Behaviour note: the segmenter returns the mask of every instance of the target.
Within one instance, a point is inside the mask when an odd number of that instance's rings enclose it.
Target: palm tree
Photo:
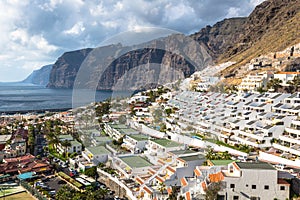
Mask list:
[[[57,135],[56,135],[52,132],[50,132],[50,133],[46,135],[46,137],[48,141],[49,145],[54,146],[52,147],[56,150],[57,149],[57,145],[61,142],[60,141]]]
[[[215,158],[215,154],[213,150],[213,148],[209,147],[208,148],[205,156],[207,160],[213,160]]]
[[[71,147],[71,142],[68,140],[63,140],[65,141],[61,141],[60,143],[64,148],[64,153],[65,157],[68,157],[67,151],[68,147]]]
[[[159,188],[158,189],[161,193],[162,195],[165,190],[166,190],[166,186],[164,182],[160,182],[159,184]]]
[[[288,88],[289,92],[293,93],[298,91],[300,84],[300,76],[295,76],[293,80],[291,81],[286,82],[289,84]]]
[[[278,90],[281,86],[282,80],[281,80],[277,78],[273,79],[271,79],[267,84],[267,88],[269,89],[273,89],[275,93],[276,92],[278,91]]]

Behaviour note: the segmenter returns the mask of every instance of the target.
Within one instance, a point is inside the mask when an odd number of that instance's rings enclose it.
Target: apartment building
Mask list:
[[[250,199],[273,200],[274,199],[289,199],[290,184],[282,179],[278,178],[278,173],[276,169],[268,163],[254,162],[233,162],[228,165],[228,169],[221,171],[224,177],[222,181],[226,182],[223,190],[219,193],[222,199],[233,199],[237,200]]]

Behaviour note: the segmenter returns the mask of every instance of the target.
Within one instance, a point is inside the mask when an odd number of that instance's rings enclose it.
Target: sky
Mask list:
[[[225,18],[248,16],[255,7],[264,0],[108,0],[104,1],[98,0],[0,0],[0,82],[18,81],[23,79],[30,74],[33,70],[38,69],[42,66],[48,64],[55,63],[56,59],[64,52],[89,47],[96,47],[104,41],[112,37],[125,31],[134,31],[144,27],[154,27],[170,29],[187,35],[196,32],[207,25],[211,25]]]

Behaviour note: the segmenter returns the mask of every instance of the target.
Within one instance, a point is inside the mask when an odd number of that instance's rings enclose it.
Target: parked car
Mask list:
[[[282,170],[287,166],[284,164],[278,163],[280,164],[276,164],[275,167],[276,168],[280,170]]]
[[[247,156],[239,156],[236,158],[242,162],[246,162],[248,158]]]

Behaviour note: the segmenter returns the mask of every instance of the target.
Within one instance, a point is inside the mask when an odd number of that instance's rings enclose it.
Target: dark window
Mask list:
[[[285,186],[280,186],[280,190],[285,190]]]
[[[265,185],[264,188],[265,190],[269,190],[269,185]]]
[[[252,189],[256,189],[256,185],[252,185]]]
[[[246,187],[248,187],[248,184],[246,184]]]
[[[230,188],[235,188],[235,184],[230,184]]]
[[[239,196],[235,196],[234,195],[233,200],[239,200]]]

